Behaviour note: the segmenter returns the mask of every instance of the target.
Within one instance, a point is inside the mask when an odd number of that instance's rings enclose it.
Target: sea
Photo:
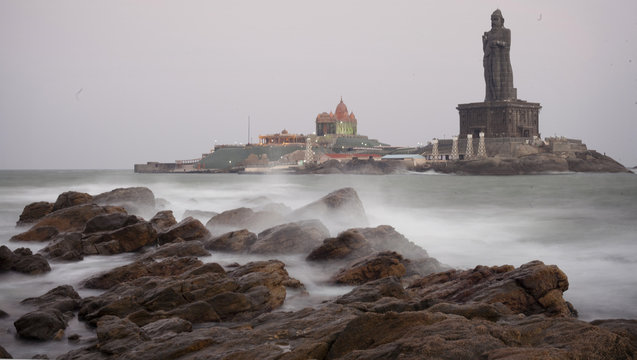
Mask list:
[[[25,205],[38,201],[54,202],[60,193],[71,190],[95,195],[121,187],[144,186],[152,190],[157,200],[159,210],[170,209],[179,221],[187,210],[222,211],[271,201],[295,210],[339,188],[352,187],[358,193],[368,218],[368,226],[390,225],[442,263],[458,269],[471,269],[478,265],[521,265],[534,260],[557,265],[568,277],[570,286],[563,296],[577,309],[581,320],[621,318],[637,320],[637,175],[566,173],[525,176],[464,176],[429,173],[411,173],[391,175],[264,175],[220,174],[137,174],[129,170],[0,170],[0,244],[11,248],[28,247],[35,253],[46,244],[8,241],[12,236],[26,229],[14,227]],[[94,330],[74,317],[65,333],[80,335],[80,341],[63,340],[43,342],[25,340],[17,337],[13,322],[32,309],[19,303],[25,298],[39,296],[58,285],[71,284],[82,297],[100,294],[95,290],[82,289],[82,281],[92,275],[134,261],[135,253],[110,256],[88,256],[81,262],[51,263],[52,272],[35,276],[8,272],[0,273],[0,309],[10,315],[0,319],[0,344],[15,357],[30,357],[46,353],[50,358],[91,343],[95,337]],[[290,274],[305,284],[310,296],[300,296],[290,293],[281,311],[300,309],[347,292],[352,288],[328,285],[326,276],[298,257],[281,256]],[[201,261],[227,264],[261,260],[256,256],[213,254]],[[333,237],[345,229],[331,227]],[[138,214],[148,220],[151,214]]]

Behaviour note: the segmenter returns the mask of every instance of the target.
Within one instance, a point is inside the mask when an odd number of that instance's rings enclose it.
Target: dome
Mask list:
[[[348,111],[347,106],[346,106],[341,97],[341,100],[339,104],[338,104],[336,108],[335,115],[337,120],[342,121],[347,120],[348,116]]]

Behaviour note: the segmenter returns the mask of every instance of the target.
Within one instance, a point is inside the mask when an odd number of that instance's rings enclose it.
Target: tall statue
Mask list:
[[[484,33],[482,38],[484,55],[483,60],[485,83],[486,81],[486,90],[485,101],[506,100],[513,100],[517,97],[516,91],[513,87],[513,78],[512,69],[510,61],[510,53],[511,37],[510,30],[504,27],[504,19],[499,8],[491,14],[491,30]]]

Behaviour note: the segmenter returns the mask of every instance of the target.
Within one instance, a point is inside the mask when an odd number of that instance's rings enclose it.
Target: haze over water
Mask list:
[[[0,171],[0,244],[10,248],[29,247],[35,253],[46,244],[8,241],[11,236],[24,230],[13,227],[24,206],[35,201],[54,201],[61,192],[72,190],[96,194],[119,187],[144,186],[150,188],[158,199],[159,209],[172,209],[177,220],[181,220],[185,210],[203,210],[219,212],[243,206],[252,207],[264,201],[263,197],[294,209],[316,200],[334,190],[349,186],[356,190],[365,208],[370,226],[389,225],[428,251],[429,255],[455,268],[468,269],[480,265],[521,265],[535,259],[558,266],[568,275],[570,286],[564,297],[577,309],[582,320],[609,318],[637,318],[637,241],[637,176],[630,174],[566,174],[504,177],[413,174],[378,176],[344,175],[306,175],[290,176],[218,174],[135,174],[128,170],[44,171]],[[0,344],[11,352],[28,344],[14,339],[13,321],[30,310],[17,304],[24,298],[41,295],[60,284],[71,284],[83,297],[96,293],[80,289],[79,282],[93,274],[132,261],[132,254],[105,257],[89,256],[79,263],[51,263],[53,271],[43,276],[28,276],[9,272],[0,274],[0,308],[11,314],[10,319],[0,319]],[[298,258],[282,258],[291,274],[305,283],[311,295],[322,298],[346,292],[348,288],[337,289],[320,284],[322,279]],[[255,258],[214,254],[202,261],[245,263]],[[69,344],[51,342],[38,344],[53,353],[66,351]],[[91,334],[75,319],[67,333]],[[313,302],[298,303],[291,294],[285,309],[295,309]],[[333,237],[343,229],[330,228]],[[154,214],[142,214],[147,220]]]

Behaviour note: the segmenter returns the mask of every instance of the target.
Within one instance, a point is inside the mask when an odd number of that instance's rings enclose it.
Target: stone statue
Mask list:
[[[516,91],[513,87],[513,78],[512,69],[510,61],[510,53],[511,37],[510,30],[504,27],[504,19],[499,8],[491,14],[491,30],[484,33],[482,38],[484,55],[483,60],[485,83],[486,81],[486,90],[485,101],[506,100],[514,100],[517,96]]]

